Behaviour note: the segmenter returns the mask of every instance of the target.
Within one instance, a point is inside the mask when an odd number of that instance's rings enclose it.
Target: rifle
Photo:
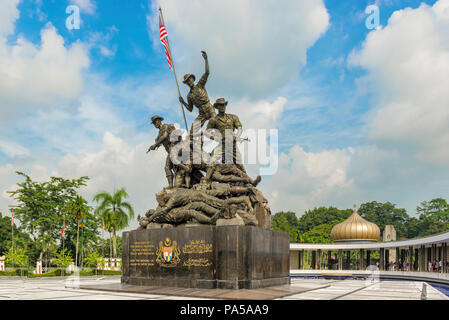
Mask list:
[[[155,148],[156,149],[151,149],[152,146],[149,147],[146,153],[148,154],[150,151],[157,150],[160,146],[160,145]]]
[[[243,141],[250,142],[252,141],[247,137],[243,138],[239,138],[236,140],[240,143],[245,142]]]

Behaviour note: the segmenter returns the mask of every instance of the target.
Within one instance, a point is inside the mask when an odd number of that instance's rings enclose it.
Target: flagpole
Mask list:
[[[14,267],[14,209],[12,209],[11,227],[12,229],[12,255],[13,269]]]
[[[64,250],[64,246],[65,242],[64,244],[65,234],[65,213],[64,211],[63,230],[62,238],[63,250],[62,248],[63,252],[63,261],[62,272],[62,276],[64,276],[65,257]]]
[[[104,236],[104,221],[102,218],[102,260],[103,258],[102,267],[102,272],[104,276],[105,261],[104,250],[104,241],[105,243]]]
[[[179,97],[181,97],[181,94],[179,85],[176,73],[174,61],[173,56],[171,52],[171,49],[169,44],[168,37],[166,38],[167,42],[168,48],[172,63],[174,75],[177,87]],[[187,133],[189,131],[186,118],[183,104],[181,102],[181,106]],[[165,29],[167,29],[164,21],[161,7],[159,7],[159,11],[161,20],[163,25],[164,25]]]

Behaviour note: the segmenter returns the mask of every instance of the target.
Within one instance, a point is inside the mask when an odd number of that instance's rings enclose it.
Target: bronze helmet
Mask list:
[[[162,121],[164,120],[164,118],[157,115],[153,116],[151,119],[151,121],[154,125],[154,122],[158,119]]]
[[[228,100],[227,102],[224,98],[221,98],[217,99],[213,106],[215,107],[213,108],[217,108],[217,105],[222,104],[226,105],[225,106],[228,104]]]
[[[184,78],[183,82],[185,85],[187,81],[191,76],[195,82],[196,77],[194,76],[196,75],[190,74],[186,74],[185,76],[184,74]]]

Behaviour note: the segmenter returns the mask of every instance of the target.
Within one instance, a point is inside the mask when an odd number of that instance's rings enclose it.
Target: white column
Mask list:
[[[36,266],[36,274],[42,274],[42,261],[38,260],[37,259]]]
[[[5,271],[5,257],[3,256],[1,257],[0,258],[0,272]]]

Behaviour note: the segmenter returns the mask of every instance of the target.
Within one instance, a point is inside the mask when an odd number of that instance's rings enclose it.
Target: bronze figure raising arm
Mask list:
[[[204,87],[207,81],[209,74],[210,74],[207,54],[205,51],[201,51],[203,57],[205,61],[205,72],[201,78],[198,82],[196,86],[197,87],[204,89]],[[188,100],[187,104],[181,95],[179,98],[179,100],[182,105],[190,112],[192,112],[195,104],[198,106],[195,102],[193,98],[192,100],[189,93]],[[183,83],[190,87],[190,91],[191,93],[193,89],[194,91],[195,83],[195,76],[191,74],[186,74]]]
[[[202,53],[202,55],[205,61],[205,72],[199,81],[197,85],[204,88],[205,85],[207,81],[209,74],[210,74],[209,67],[208,59],[207,54],[205,51],[201,51]]]

